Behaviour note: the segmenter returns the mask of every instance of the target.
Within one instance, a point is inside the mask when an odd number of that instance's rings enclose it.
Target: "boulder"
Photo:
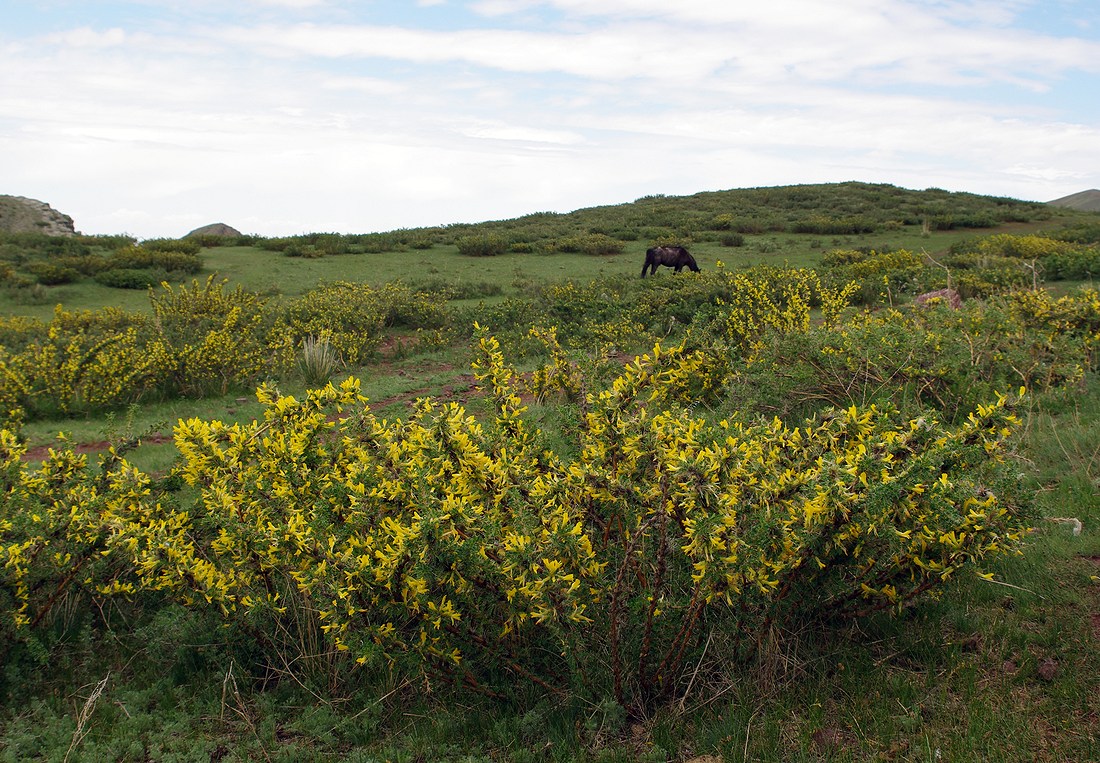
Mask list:
[[[941,289],[916,296],[913,300],[914,304],[923,306],[935,300],[941,301],[945,304],[953,309],[960,309],[962,301],[960,295],[953,289]]]
[[[16,233],[41,233],[57,236],[72,236],[76,234],[72,218],[54,209],[47,203],[37,200],[19,196],[0,195],[0,231]]]
[[[244,235],[239,231],[225,223],[214,223],[196,229],[188,233],[184,238],[191,238],[205,236],[238,237]]]

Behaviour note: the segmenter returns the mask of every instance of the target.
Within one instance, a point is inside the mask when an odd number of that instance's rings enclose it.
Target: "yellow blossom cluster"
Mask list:
[[[718,300],[724,318],[718,334],[742,353],[748,362],[752,363],[765,346],[764,339],[767,334],[775,332],[782,334],[807,332],[811,325],[811,306],[816,302],[820,303],[825,325],[835,325],[849,305],[850,298],[858,288],[855,283],[845,283],[839,286],[829,286],[822,283],[815,271],[808,269],[784,269],[773,274],[772,278],[751,276],[745,273],[728,274],[729,284],[728,298]]]
[[[677,691],[688,669],[701,659],[702,628],[749,635],[790,609],[852,614],[903,605],[962,571],[1020,546],[1027,523],[993,481],[1005,440],[1019,424],[1012,412],[1015,398],[1001,397],[952,429],[929,416],[909,421],[874,406],[835,411],[793,427],[781,422],[710,421],[689,410],[694,396],[725,384],[729,369],[683,343],[636,356],[608,386],[587,392],[582,420],[571,450],[550,452],[525,414],[522,377],[506,364],[497,341],[482,330],[477,333],[476,375],[494,405],[490,420],[477,420],[458,404],[421,399],[407,418],[380,419],[371,412],[354,378],[291,398],[267,384],[257,391],[265,415],[246,425],[191,419],[177,423],[178,473],[188,487],[177,496],[155,489],[152,480],[113,453],[92,469],[84,458],[60,447],[37,469],[23,464],[16,433],[0,429],[0,471],[5,489],[0,520],[0,629],[8,637],[34,630],[64,591],[80,588],[90,596],[165,596],[273,631],[293,622],[313,622],[334,650],[357,662],[411,660],[422,669],[445,672],[475,687],[503,673],[547,686],[612,684],[625,705]],[[574,390],[569,361],[556,356],[545,375]]]

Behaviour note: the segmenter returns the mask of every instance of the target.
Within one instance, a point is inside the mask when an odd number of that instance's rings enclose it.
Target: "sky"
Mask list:
[[[360,233],[511,218],[530,213],[623,203],[648,195],[854,180],[1045,201],[1100,186],[1100,4],[1093,0],[367,0],[41,0],[0,0],[0,193],[38,199],[71,216],[82,233],[175,238],[203,225],[222,221],[246,233],[275,236],[314,232]]]

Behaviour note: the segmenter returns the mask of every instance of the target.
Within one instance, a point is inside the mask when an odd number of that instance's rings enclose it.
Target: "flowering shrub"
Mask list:
[[[382,341],[384,328],[394,326],[430,329],[443,329],[449,321],[445,302],[436,293],[416,291],[401,283],[389,283],[379,288],[364,284],[339,281],[313,289],[287,306],[280,316],[277,331],[298,345],[308,336],[325,341],[339,353],[344,363],[354,365],[363,363]]]
[[[199,396],[252,382],[267,372],[284,368],[293,356],[294,348],[280,336],[268,333],[269,319],[265,301],[239,287],[231,291],[211,278],[201,285],[162,286],[161,292],[150,292],[153,317],[106,307],[96,311],[69,312],[58,308],[49,324],[7,318],[0,331],[13,340],[0,346],[0,404],[7,410],[17,406],[32,414],[67,413],[113,407],[153,394]]]
[[[774,333],[763,338],[754,363],[738,370],[738,377],[730,386],[729,406],[745,409],[775,411],[781,415],[807,413],[826,407],[888,403],[914,413],[929,407],[955,422],[1000,390],[1023,386],[1031,392],[1074,388],[1088,370],[1096,368],[1100,318],[1100,301],[1095,290],[1088,289],[1056,299],[1044,291],[1018,292],[984,301],[966,301],[958,311],[943,307],[915,309],[907,308],[855,314],[842,323],[815,327],[809,332]]]
[[[239,286],[230,291],[225,281],[215,282],[212,275],[202,286],[197,282],[176,287],[164,283],[160,291],[150,295],[157,334],[147,351],[169,370],[165,383],[183,396],[201,396],[212,393],[224,394],[231,388],[258,378],[270,369],[285,367],[293,347],[284,336],[266,330],[270,321],[265,300]]]
[[[277,644],[276,633],[304,620],[313,622],[348,664],[399,663],[494,694],[519,681],[600,696],[609,689],[623,706],[637,709],[683,692],[691,669],[706,668],[719,652],[737,655],[786,618],[825,613],[844,617],[900,607],[1023,542],[1028,515],[1002,488],[1006,441],[1018,425],[1009,396],[980,407],[956,428],[927,415],[909,421],[876,406],[835,410],[797,425],[701,419],[686,408],[704,388],[722,386],[729,371],[683,343],[638,356],[607,386],[587,393],[576,441],[562,452],[549,452],[526,417],[520,376],[506,364],[495,339],[480,331],[475,372],[493,404],[492,421],[477,421],[458,404],[422,399],[408,419],[379,420],[364,403],[356,379],[310,392],[301,400],[260,387],[264,418],[246,425],[191,419],[177,424],[178,472],[192,490],[174,499],[119,457],[108,457],[97,471],[62,447],[37,471],[23,465],[15,432],[0,430],[0,606],[4,638],[29,638],[66,590],[101,596],[154,593],[243,622]],[[573,373],[560,357],[546,371],[547,377]],[[725,645],[708,653],[707,636]]]
[[[14,334],[12,343],[0,344],[0,407],[6,411],[16,408],[31,412],[69,412],[87,410],[139,398],[167,374],[162,352],[156,352],[147,339],[148,321],[110,308],[101,311],[69,313],[58,308],[50,324],[8,318],[6,334]]]

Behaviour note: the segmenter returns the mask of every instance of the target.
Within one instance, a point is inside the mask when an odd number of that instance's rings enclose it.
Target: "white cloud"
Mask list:
[[[579,133],[556,130],[549,130],[494,121],[479,121],[466,125],[455,126],[458,133],[469,137],[501,141],[511,141],[523,143],[542,143],[562,146],[573,145],[583,142],[583,138]]]
[[[445,30],[369,22],[377,17],[334,4],[313,14],[305,0],[288,13],[268,2],[264,24],[202,23],[55,27],[33,38],[0,37],[0,149],[8,192],[46,199],[90,231],[174,236],[216,219],[269,236],[317,229],[358,231],[503,217],[627,200],[649,193],[684,193],[730,187],[857,179],[1051,199],[1100,183],[1100,126],[1063,93],[1065,73],[1095,72],[1100,65],[1098,41],[1019,28],[1014,21],[1027,3],[778,0],[767,5],[690,0],[480,1],[466,28]],[[414,14],[461,14],[459,5],[420,1]]]
[[[249,4],[260,6],[269,6],[281,8],[304,9],[319,7],[327,5],[327,0],[248,0]]]
[[[102,48],[117,47],[123,45],[127,39],[126,32],[120,28],[112,28],[105,31],[98,31],[85,26],[59,33],[47,35],[42,41],[48,45],[55,45],[66,48]]]

